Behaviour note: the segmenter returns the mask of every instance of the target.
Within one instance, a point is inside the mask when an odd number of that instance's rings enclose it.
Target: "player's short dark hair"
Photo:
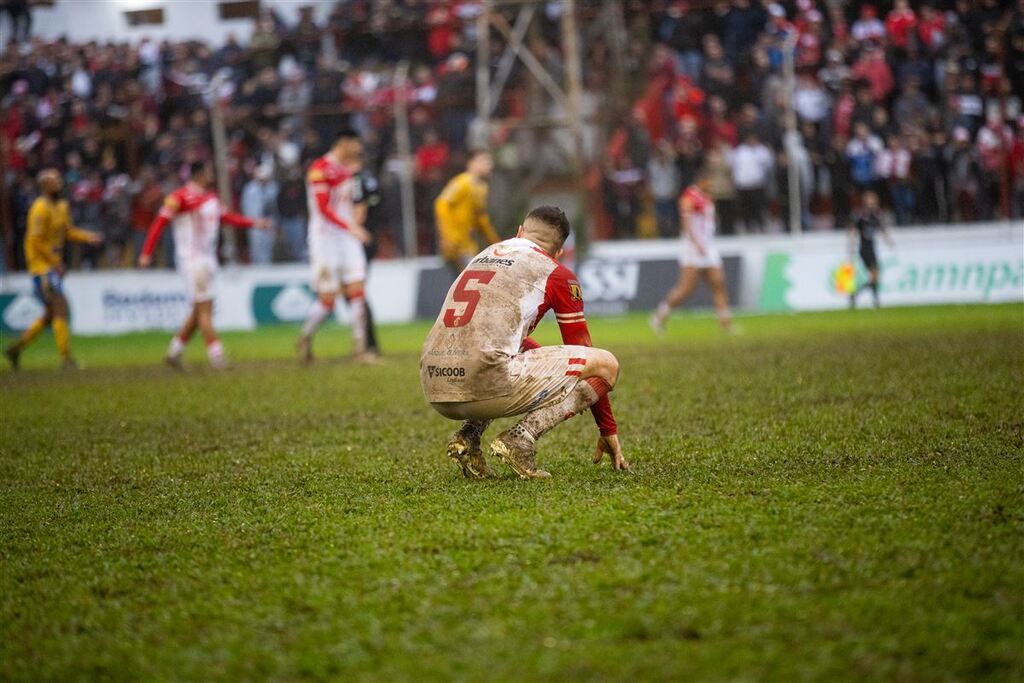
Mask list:
[[[356,140],[360,140],[360,135],[353,128],[345,127],[340,129],[335,136],[335,143],[343,141]]]
[[[205,171],[210,167],[207,161],[199,160],[201,161],[195,161],[190,164],[190,177],[194,177]]]
[[[557,231],[560,237],[561,243],[563,243],[568,239],[570,232],[570,223],[565,213],[559,207],[548,205],[542,205],[531,210],[526,216],[526,220],[535,220],[541,222]]]

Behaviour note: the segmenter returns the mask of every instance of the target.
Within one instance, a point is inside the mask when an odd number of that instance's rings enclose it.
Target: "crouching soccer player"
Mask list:
[[[224,350],[213,326],[213,306],[215,278],[219,265],[217,255],[218,238],[221,222],[240,229],[255,227],[262,229],[269,227],[269,223],[264,219],[253,220],[236,213],[224,211],[218,197],[211,189],[214,178],[212,169],[206,162],[196,162],[192,164],[189,182],[166,197],[163,207],[149,229],[139,260],[139,266],[145,268],[151,265],[153,253],[164,229],[169,224],[173,224],[176,268],[183,278],[191,307],[191,311],[179,331],[171,340],[165,359],[166,363],[175,369],[182,370],[182,356],[187,344],[198,328],[203,333],[210,365],[217,370],[226,367]]]
[[[68,202],[61,198],[63,180],[55,169],[45,169],[37,176],[41,194],[31,205],[24,245],[28,269],[32,276],[34,291],[45,307],[45,313],[27,328],[19,340],[5,349],[5,354],[14,369],[18,369],[22,352],[48,325],[52,325],[55,340],[64,368],[73,368],[77,366],[70,354],[70,345],[68,321],[68,304],[63,292],[62,283],[65,267],[62,256],[66,240],[95,245],[102,243],[102,237],[98,234],[75,227],[71,223]]]
[[[491,441],[491,451],[524,479],[551,476],[536,465],[536,441],[553,427],[590,408],[600,430],[593,461],[598,464],[607,452],[615,470],[629,469],[623,457],[608,396],[618,378],[619,365],[610,352],[593,348],[583,310],[583,293],[573,273],[556,261],[569,234],[569,221],[559,208],[543,206],[530,211],[515,237],[491,246],[472,259],[448,292],[443,308],[425,342],[420,366],[421,386],[433,408],[449,419],[465,421],[449,441],[447,454],[457,461],[467,479],[494,475],[480,449],[483,432],[494,418],[524,414],[520,422]],[[548,310],[553,310],[565,345],[542,347],[528,336]]]

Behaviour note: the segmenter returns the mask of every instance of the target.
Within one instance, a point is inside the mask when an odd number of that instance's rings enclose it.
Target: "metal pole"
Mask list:
[[[397,95],[395,99],[394,110],[396,125],[396,138],[400,172],[399,176],[404,246],[403,254],[408,258],[416,257],[417,253],[415,207],[415,195],[412,174],[412,159],[406,86],[410,63],[404,60],[398,64],[395,78]]]
[[[492,110],[490,94],[490,21],[493,2],[489,0],[484,0],[480,13],[477,19],[477,54],[476,65],[477,113],[484,136],[485,144],[489,145],[491,135],[490,124],[490,118]]]
[[[785,103],[785,118],[786,132],[784,144],[788,162],[788,175],[789,219],[791,233],[798,234],[802,232],[801,190],[799,172],[797,165],[796,152],[799,146],[799,135],[796,124],[796,116],[793,103],[795,88],[795,36],[790,36],[786,42],[784,50],[784,63]]]
[[[565,55],[567,96],[566,100],[568,121],[572,139],[572,164],[577,186],[580,205],[579,210],[582,219],[576,226],[576,249],[581,253],[585,253],[589,236],[588,205],[590,197],[585,184],[585,163],[583,155],[582,106],[582,72],[576,20],[576,0],[564,0],[562,19],[562,37]]]
[[[214,163],[218,193],[222,205],[227,209],[231,209],[231,199],[230,182],[228,174],[226,133],[221,102],[218,94],[222,83],[221,79],[215,78],[211,84],[212,91],[211,98],[211,115],[210,119],[214,156]],[[238,250],[235,231],[230,229],[222,229],[221,233],[224,257],[226,262],[233,264],[238,262]]]

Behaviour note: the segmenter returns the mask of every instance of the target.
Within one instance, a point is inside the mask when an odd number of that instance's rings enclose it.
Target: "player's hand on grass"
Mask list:
[[[620,443],[617,435],[599,437],[593,458],[594,464],[600,464],[605,454],[607,453],[614,470],[619,470],[623,471],[631,469],[629,463],[624,460]]]
[[[149,268],[152,263],[152,256],[148,254],[140,254],[138,261],[138,267],[144,269]]]

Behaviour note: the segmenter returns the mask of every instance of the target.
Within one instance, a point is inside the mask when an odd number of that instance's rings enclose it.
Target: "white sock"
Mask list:
[[[671,312],[671,308],[667,302],[663,301],[658,305],[656,312],[657,320],[664,321],[669,316]]]
[[[307,337],[312,336],[316,331],[331,314],[334,309],[318,299],[312,305],[302,328],[302,336]]]
[[[226,361],[225,358],[224,348],[219,340],[215,340],[207,345],[207,354],[210,365],[215,368],[220,368],[224,367]]]
[[[365,299],[361,297],[350,299],[349,303],[352,314],[352,333],[355,352],[358,356],[366,352],[366,312]]]
[[[167,355],[171,358],[176,358],[180,357],[186,348],[186,344],[178,335],[174,335],[171,340],[168,348]]]

